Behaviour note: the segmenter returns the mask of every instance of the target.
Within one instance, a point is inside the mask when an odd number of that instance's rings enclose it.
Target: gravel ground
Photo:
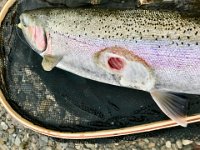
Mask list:
[[[78,149],[89,150],[97,149],[101,150],[106,149],[106,150],[117,149],[144,150],[142,149],[161,150],[176,150],[180,149],[187,150],[200,149],[200,138],[199,140],[195,140],[172,138],[168,139],[157,137],[159,138],[140,138],[134,141],[129,141],[121,140],[120,142],[116,143],[102,143],[90,144],[92,143],[82,144],[81,142],[69,141],[59,142],[59,141],[46,136],[41,135],[23,127],[23,126],[19,124],[13,119],[11,117],[5,110],[2,106],[1,104],[0,107],[0,150],[22,150],[26,149],[35,150],[73,150],[75,149],[80,150]],[[5,3],[5,0],[0,0],[0,8],[1,10],[1,6]]]
[[[91,150],[95,149],[104,150],[102,149],[110,150],[114,149],[141,150],[145,149],[156,150],[179,150],[177,149],[187,150],[200,149],[200,140],[190,141],[192,140],[184,139],[177,139],[169,138],[171,139],[159,138],[140,138],[134,141],[127,141],[123,140],[117,143],[98,143],[94,144],[88,143],[82,144],[80,140],[80,142],[69,141],[59,142],[58,140],[45,136],[36,133],[30,130],[25,128],[12,119],[10,115],[6,112],[4,108],[0,104],[0,150],[8,150],[6,149],[13,150],[49,150],[75,150],[73,149],[82,150]]]

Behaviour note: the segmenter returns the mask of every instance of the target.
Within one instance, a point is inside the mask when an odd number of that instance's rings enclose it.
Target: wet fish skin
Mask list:
[[[186,18],[177,13],[139,10],[111,10],[89,9],[45,9],[43,10],[35,10],[23,13],[20,17],[21,22],[20,26],[27,40],[34,50],[44,57],[42,64],[44,69],[49,71],[56,66],[62,69],[90,79],[110,84],[132,88],[146,91],[150,93],[155,101],[165,114],[182,126],[186,126],[185,111],[184,107],[187,105],[187,100],[181,98],[169,92],[200,94],[200,64],[200,49],[199,45],[200,39],[200,18]],[[43,44],[40,43],[41,39]]]

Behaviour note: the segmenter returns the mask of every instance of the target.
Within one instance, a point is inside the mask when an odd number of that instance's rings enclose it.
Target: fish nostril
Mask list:
[[[20,19],[21,24],[25,27],[27,27],[27,25],[25,21],[25,19],[26,18],[22,17]]]

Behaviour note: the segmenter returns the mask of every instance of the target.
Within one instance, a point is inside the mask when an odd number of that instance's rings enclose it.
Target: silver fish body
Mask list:
[[[188,18],[176,13],[140,10],[110,10],[88,9],[46,9],[42,10],[35,10],[23,13],[20,17],[21,22],[19,26],[22,30],[28,42],[34,50],[44,57],[42,64],[44,69],[49,71],[55,66],[65,70],[90,79],[114,85],[132,88],[146,91],[150,93],[155,101],[164,113],[181,125],[186,126],[186,122],[184,118],[184,107],[188,101],[168,92],[200,94],[200,39],[200,19],[194,17]]]

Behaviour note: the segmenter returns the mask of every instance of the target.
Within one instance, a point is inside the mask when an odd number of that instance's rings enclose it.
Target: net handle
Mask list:
[[[128,127],[116,129],[107,130],[82,132],[73,133],[71,132],[61,132],[53,130],[47,129],[43,127],[36,125],[19,115],[9,104],[5,98],[5,97],[2,91],[0,89],[0,101],[8,113],[15,119],[24,126],[36,132],[49,136],[57,138],[68,139],[88,139],[101,138],[114,137],[124,135],[134,134],[148,132],[163,129],[169,128],[173,127],[178,126],[175,121],[170,120],[155,122],[147,124],[134,126],[132,127]],[[9,9],[16,1],[17,0],[8,0],[7,2],[0,13],[0,26]],[[197,115],[190,116],[186,118],[188,124],[191,123],[200,122],[200,114],[195,114]]]

